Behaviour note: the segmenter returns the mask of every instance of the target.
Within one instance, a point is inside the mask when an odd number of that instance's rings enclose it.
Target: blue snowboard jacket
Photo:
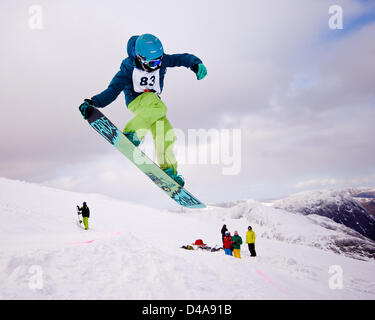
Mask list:
[[[135,92],[133,86],[133,71],[136,67],[135,58],[135,42],[139,36],[133,36],[128,40],[127,47],[128,57],[122,61],[120,69],[111,81],[107,89],[99,94],[92,97],[91,99],[97,108],[102,108],[113,102],[123,90],[125,96],[125,100],[127,106],[138,96],[143,92]],[[199,58],[191,54],[184,53],[182,54],[171,54],[173,55],[165,54],[163,55],[162,64],[160,70],[160,90],[163,90],[164,78],[167,67],[178,67],[183,66],[189,68],[195,72],[195,66],[203,62]]]

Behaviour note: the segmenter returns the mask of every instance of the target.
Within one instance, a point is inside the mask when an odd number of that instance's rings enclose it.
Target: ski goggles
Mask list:
[[[148,60],[147,61],[144,57],[137,54],[137,58],[138,58],[140,63],[152,70],[156,69],[161,66],[162,58],[162,56],[156,59]]]

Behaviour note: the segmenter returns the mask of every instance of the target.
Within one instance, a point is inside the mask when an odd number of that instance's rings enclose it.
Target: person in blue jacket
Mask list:
[[[160,97],[163,89],[165,75],[168,67],[182,67],[190,68],[196,75],[199,81],[207,75],[207,69],[199,58],[194,55],[186,53],[180,54],[166,54],[160,40],[152,34],[144,34],[139,36],[133,36],[128,40],[127,47],[128,57],[122,61],[120,69],[110,83],[107,89],[89,99],[85,99],[78,109],[86,120],[94,108],[103,108],[113,102],[121,92],[124,92],[126,105],[135,116],[125,125],[123,133],[137,146],[141,143],[148,131],[152,133],[155,144],[156,155],[159,166],[181,186],[185,183],[183,177],[177,173],[177,161],[174,154],[173,148],[175,137],[173,128],[166,116],[167,108]]]

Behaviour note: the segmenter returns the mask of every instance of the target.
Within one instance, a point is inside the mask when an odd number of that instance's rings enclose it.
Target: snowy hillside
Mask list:
[[[375,299],[374,259],[370,258],[369,249],[375,244],[353,231],[349,236],[347,228],[323,217],[299,215],[266,206],[254,201],[241,202],[229,208],[211,207],[199,211],[185,210],[174,212],[157,210],[139,205],[116,200],[96,194],[82,194],[58,190],[27,183],[0,178],[0,299],[226,299]],[[241,247],[242,259],[225,256],[223,251],[213,252],[198,250],[189,251],[179,248],[200,238],[210,246],[221,245],[220,229],[225,222],[232,233],[236,229],[245,241],[247,225],[251,224],[257,235],[256,249],[258,254],[257,258],[250,258],[245,244]],[[91,211],[90,230],[84,231],[76,222],[76,205],[87,201]],[[355,241],[355,246],[369,248],[346,252],[339,243]],[[331,279],[340,275],[338,282]]]
[[[328,218],[312,214],[307,216],[300,215],[270,206],[266,206],[256,201],[251,200],[241,203],[229,209],[215,209],[215,215],[219,216],[223,219],[229,218],[236,219],[242,219],[244,224],[257,225],[257,234],[263,238],[274,239],[288,243],[304,245],[331,251],[342,254],[357,259],[375,259],[375,242],[363,236],[357,232],[341,224],[335,222]]]
[[[281,200],[274,202],[274,207],[297,213],[301,213],[305,215],[315,214],[321,216],[329,218],[336,222],[344,225],[375,241],[375,218],[367,212],[365,208],[345,191],[317,190],[319,191],[310,191],[298,193]]]

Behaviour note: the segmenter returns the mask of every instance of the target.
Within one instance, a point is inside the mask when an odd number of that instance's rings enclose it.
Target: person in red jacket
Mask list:
[[[233,255],[232,250],[232,245],[233,243],[231,239],[233,239],[232,238],[229,232],[227,231],[225,234],[223,242],[224,250],[226,255],[230,255],[231,256]]]

